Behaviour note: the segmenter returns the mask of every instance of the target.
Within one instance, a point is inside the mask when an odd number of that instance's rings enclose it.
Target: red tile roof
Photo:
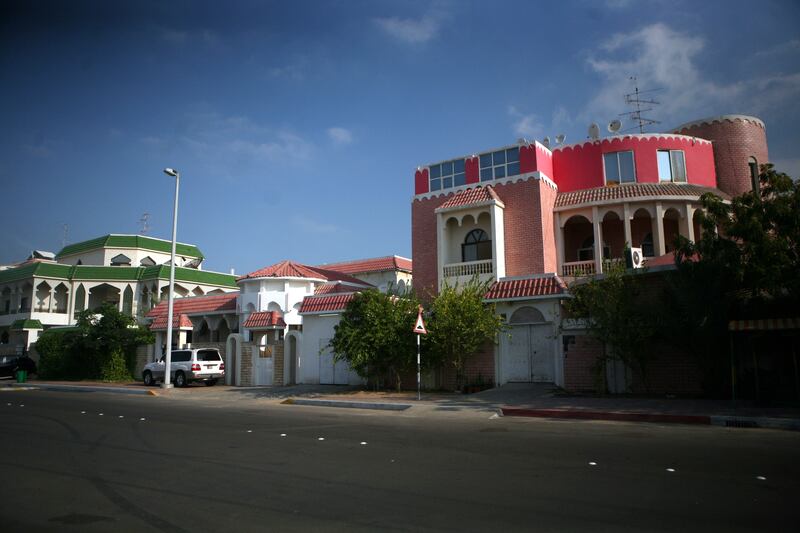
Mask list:
[[[173,316],[173,329],[193,328],[193,324],[186,314],[176,315]],[[150,330],[166,330],[168,325],[168,317],[166,313],[163,315],[156,318],[150,326]]]
[[[328,296],[309,296],[305,297],[301,306],[299,313],[302,314],[310,313],[331,312],[341,311],[345,309],[347,305],[354,297],[356,293],[350,293],[348,294],[340,294]]]
[[[540,277],[523,279],[503,280],[494,283],[484,297],[485,300],[502,300],[550,296],[554,296],[567,293],[567,288],[564,282],[557,276]]]
[[[221,294],[182,298],[178,298],[174,299],[173,308],[173,314],[185,314],[189,315],[223,311],[236,311],[236,300],[238,292]],[[168,309],[168,301],[164,300],[148,312],[146,316],[150,318],[166,317]]]
[[[495,200],[500,201],[494,190],[491,186],[477,186],[477,187],[460,191],[441,205],[438,209],[444,209],[467,206],[475,204],[481,204]]]
[[[362,289],[364,287],[355,287],[351,285],[346,285],[339,282],[329,282],[316,287],[314,294],[316,296],[331,294],[356,292]]]
[[[253,312],[244,323],[243,327],[251,329],[268,328],[285,328],[286,324],[281,314],[276,311],[269,311],[265,312]]]
[[[396,256],[389,256],[325,264],[319,267],[349,274],[354,274],[371,272],[394,271],[398,270],[408,272],[412,272],[412,261],[409,259],[394,255]]]
[[[705,193],[710,192],[726,200],[730,199],[729,195],[717,189],[688,184],[664,183],[638,183],[608,187],[603,187],[558,193],[555,205],[556,208],[602,201],[665,196],[675,196],[698,197]]]
[[[239,277],[237,281],[248,279],[270,277],[281,278],[288,277],[318,279],[330,281],[336,280],[349,282],[361,285],[365,285],[363,282],[344,273],[337,271],[324,268],[309,266],[287,260]]]

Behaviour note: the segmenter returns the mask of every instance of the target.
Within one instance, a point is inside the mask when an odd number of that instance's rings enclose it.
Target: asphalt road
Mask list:
[[[800,520],[800,432],[598,422],[576,422],[486,417],[486,413],[389,413],[244,402],[220,406],[212,403],[96,393],[61,393],[38,391],[8,391],[0,393],[0,466],[0,525],[3,531],[363,531],[394,530],[449,531],[797,531]]]

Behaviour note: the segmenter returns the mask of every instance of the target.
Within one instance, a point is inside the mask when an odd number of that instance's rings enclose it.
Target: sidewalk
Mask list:
[[[141,382],[123,383],[45,381],[33,380],[23,384],[5,380],[0,382],[0,390],[33,389],[138,394],[181,400],[213,401],[221,403],[266,400],[288,404],[395,411],[410,411],[452,412],[465,411],[495,413],[510,416],[569,419],[691,424],[800,430],[800,407],[758,407],[744,400],[734,406],[730,401],[680,398],[651,398],[610,396],[602,397],[564,395],[551,384],[510,384],[470,395],[442,392],[422,392],[420,401],[414,391],[393,392],[364,390],[354,387],[327,385],[298,385],[283,387],[234,387],[222,385],[207,387],[197,384],[181,389],[144,386]]]
[[[452,410],[463,408],[494,410],[508,416],[566,419],[595,420],[712,425],[731,427],[767,428],[800,430],[800,407],[757,407],[746,401],[741,401],[734,405],[729,401],[679,398],[649,398],[616,396],[600,397],[563,395],[550,384],[510,384],[471,395],[439,393],[423,393],[421,402],[416,401],[416,392],[393,393],[361,391],[338,394],[334,397],[323,397],[319,400],[350,400],[360,402],[372,401],[380,403],[435,404],[439,409]]]

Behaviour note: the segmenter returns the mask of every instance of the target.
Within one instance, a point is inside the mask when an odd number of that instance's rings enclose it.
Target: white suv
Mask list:
[[[214,386],[220,378],[224,378],[224,363],[218,350],[214,348],[199,348],[195,349],[172,350],[170,369],[170,380],[177,387],[183,387],[194,381],[202,381],[208,386]],[[165,356],[160,361],[147,364],[143,370],[143,380],[145,385],[149,386],[153,385],[158,381],[163,381],[165,373]]]

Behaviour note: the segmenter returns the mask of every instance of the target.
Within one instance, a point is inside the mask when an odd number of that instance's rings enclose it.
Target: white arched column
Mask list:
[[[686,203],[680,221],[679,230],[682,235],[691,241],[695,243],[694,226],[693,221],[695,209],[690,203]]]
[[[664,221],[664,210],[661,202],[657,202],[655,206],[655,220],[653,225],[654,235],[654,253],[656,257],[663,256],[666,252],[663,221]]]
[[[594,253],[595,273],[602,273],[602,263],[603,259],[602,252],[603,248],[602,243],[602,229],[601,222],[599,219],[599,214],[598,207],[594,206],[592,209],[592,218],[594,245]]]
[[[631,221],[633,217],[633,214],[630,208],[630,204],[626,202],[623,206],[623,223],[624,229],[625,247],[633,247],[632,233],[631,228]]]

